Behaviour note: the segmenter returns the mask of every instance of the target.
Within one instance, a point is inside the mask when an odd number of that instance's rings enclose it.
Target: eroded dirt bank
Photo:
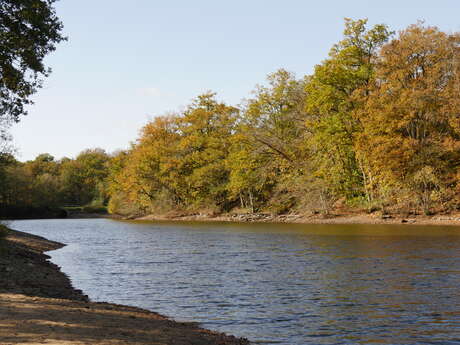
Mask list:
[[[52,345],[113,344],[199,345],[218,344],[225,345],[250,344],[247,340],[202,329],[193,323],[182,323],[171,320],[159,314],[137,308],[106,303],[92,303],[83,292],[73,289],[69,280],[55,265],[47,261],[48,256],[42,252],[59,248],[64,245],[43,238],[15,231],[11,231],[5,240],[0,240],[0,344],[48,344]]]

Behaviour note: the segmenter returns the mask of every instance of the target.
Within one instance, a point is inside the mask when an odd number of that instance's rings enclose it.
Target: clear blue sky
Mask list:
[[[57,3],[57,12],[65,26],[65,34],[69,37],[46,62],[53,68],[53,74],[34,98],[36,104],[30,108],[29,115],[11,129],[20,160],[33,159],[38,153],[49,152],[57,158],[65,156],[72,157],[85,148],[100,147],[109,151],[125,148],[137,138],[140,128],[152,117],[182,108],[194,97],[207,90],[218,92],[218,98],[236,105],[252,91],[257,83],[263,83],[267,74],[282,67],[300,76],[311,73],[315,64],[325,58],[331,45],[341,39],[344,16],[356,19],[368,17],[370,24],[386,23],[394,30],[400,30],[420,19],[447,31],[460,31],[460,0],[389,0],[385,1],[343,0],[308,1],[304,0],[162,0],[77,0],[62,0]]]

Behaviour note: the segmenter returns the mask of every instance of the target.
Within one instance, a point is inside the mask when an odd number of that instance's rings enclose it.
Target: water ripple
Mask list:
[[[250,338],[256,344],[460,344],[460,231],[455,229],[399,227],[262,225],[211,224],[132,223],[93,219],[89,220],[66,220],[14,221],[12,227],[69,244],[66,248],[51,253],[53,261],[62,267],[77,288],[83,289],[93,300],[129,304],[156,311],[184,321],[199,321],[206,327]]]

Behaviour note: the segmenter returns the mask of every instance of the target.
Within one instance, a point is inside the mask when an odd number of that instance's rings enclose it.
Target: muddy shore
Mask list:
[[[5,239],[0,240],[0,345],[19,344],[30,344],[68,345],[93,344],[112,345],[116,344],[195,345],[237,345],[250,344],[247,340],[203,329],[194,323],[177,322],[159,314],[138,308],[113,304],[91,302],[83,292],[73,288],[67,276],[60,271],[59,267],[49,262],[49,257],[43,252],[60,248],[64,245],[44,238],[11,230]]]

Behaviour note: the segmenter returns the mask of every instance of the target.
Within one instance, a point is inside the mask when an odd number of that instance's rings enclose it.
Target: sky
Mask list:
[[[155,116],[182,109],[196,96],[209,90],[216,92],[219,100],[235,105],[250,97],[257,84],[263,84],[267,75],[283,67],[300,77],[313,72],[314,66],[326,58],[330,47],[341,39],[344,17],[355,19],[368,18],[370,25],[384,23],[396,32],[420,20],[449,32],[460,31],[460,0],[389,0],[383,1],[347,0],[325,0],[319,1],[297,0],[130,0],[61,0],[56,3],[57,14],[64,24],[64,34],[69,37],[45,61],[54,71],[33,99],[35,104],[29,108],[29,114],[11,129],[19,161],[33,160],[40,153],[51,153],[56,159],[75,156],[84,149],[99,147],[111,152],[127,148],[138,137],[140,129]]]

